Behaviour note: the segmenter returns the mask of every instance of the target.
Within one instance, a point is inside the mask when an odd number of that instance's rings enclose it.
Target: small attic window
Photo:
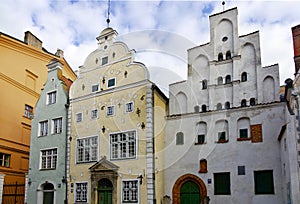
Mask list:
[[[108,36],[105,36],[105,40],[109,39],[108,38]]]
[[[228,40],[228,36],[227,38],[226,36],[222,38],[222,41],[225,42]]]
[[[112,57],[114,58],[116,54],[117,53],[113,52]]]
[[[105,44],[104,49],[107,49],[107,45],[106,46]]]

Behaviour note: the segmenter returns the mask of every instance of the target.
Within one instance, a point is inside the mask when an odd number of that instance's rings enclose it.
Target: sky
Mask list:
[[[110,27],[114,28],[119,34],[118,40],[126,42],[129,48],[136,50],[136,60],[144,63],[150,71],[151,80],[158,84],[163,91],[168,90],[168,84],[187,79],[187,49],[210,42],[209,25],[209,16],[237,6],[238,11],[239,35],[244,35],[256,31],[260,31],[260,38],[262,66],[268,66],[278,63],[280,71],[280,85],[284,84],[285,79],[294,77],[293,47],[291,27],[300,24],[300,1],[225,1],[224,7],[221,1],[204,1],[200,0],[188,1],[169,1],[147,0],[137,1],[129,0],[125,1],[111,0],[110,5]],[[54,54],[58,48],[63,50],[65,58],[71,66],[73,70],[77,70],[83,63],[88,54],[97,49],[97,42],[96,38],[107,25],[106,20],[108,16],[108,0],[95,0],[0,0],[0,31],[21,40],[25,39],[23,33],[29,30],[43,42],[43,48]],[[166,76],[170,80],[165,80]]]

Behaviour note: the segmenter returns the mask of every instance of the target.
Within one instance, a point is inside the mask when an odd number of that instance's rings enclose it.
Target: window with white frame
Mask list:
[[[98,118],[98,109],[95,109],[91,111],[91,119],[95,119]]]
[[[114,87],[116,84],[116,78],[110,78],[112,79],[108,79],[107,86],[107,88]]]
[[[53,104],[57,103],[56,102],[57,97],[57,93],[58,92],[55,91],[47,93],[47,103],[48,105]]]
[[[53,119],[52,122],[52,134],[58,134],[62,132],[62,118],[55,118],[57,119]]]
[[[97,155],[98,149],[98,137],[96,136],[92,137],[90,137],[79,139],[77,141],[77,163],[80,163],[97,161],[98,153]]]
[[[82,183],[76,183],[76,193],[75,198],[76,196],[76,202],[87,202],[87,198],[88,184],[89,183],[86,182]]]
[[[10,161],[11,155],[10,154],[0,153],[0,166],[5,167],[10,167]]]
[[[31,119],[33,115],[33,107],[29,105],[25,104],[24,116],[27,118]]]
[[[99,84],[95,84],[97,85],[92,85],[92,92],[97,92],[99,89]]]
[[[108,56],[102,58],[102,63],[100,64],[104,65],[108,63]]]
[[[47,121],[43,121],[39,122],[39,136],[44,136],[48,135],[48,121],[46,120]]]
[[[134,106],[133,102],[128,102],[130,103],[126,103],[125,110],[127,112],[133,112],[134,110]]]
[[[115,114],[115,106],[108,106],[107,109],[107,116],[111,116]]]
[[[136,131],[127,131],[129,132],[124,132],[120,133],[110,134],[110,151],[111,151],[110,155],[111,159],[125,159],[136,158]]]
[[[138,197],[139,197],[138,180],[123,180],[122,183],[122,203],[137,203],[139,202]]]
[[[55,169],[57,164],[57,148],[53,148],[55,149],[41,150],[41,161],[40,168],[43,169]]]
[[[81,113],[77,113],[76,116],[76,122],[81,122],[83,118],[83,114]]]

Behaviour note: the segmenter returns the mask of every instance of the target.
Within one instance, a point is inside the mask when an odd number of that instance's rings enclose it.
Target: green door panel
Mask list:
[[[184,184],[183,185],[180,190],[180,203],[183,204],[199,204],[200,202],[200,190],[198,186],[193,182],[189,181]]]

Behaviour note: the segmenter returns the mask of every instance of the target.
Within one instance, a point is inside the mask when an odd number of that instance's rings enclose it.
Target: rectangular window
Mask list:
[[[226,132],[218,132],[218,141],[225,141],[226,139]]]
[[[122,181],[122,202],[125,203],[138,203],[138,193],[139,195],[138,188],[138,180],[125,180],[127,181]]]
[[[238,166],[238,175],[245,175],[245,166]]]
[[[44,136],[48,135],[48,121],[41,121],[43,122],[39,122],[39,136]]]
[[[136,131],[127,131],[129,132],[125,132],[113,134],[110,135],[110,143],[111,159],[125,159],[136,158]]]
[[[47,93],[47,103],[48,105],[53,104],[57,103],[56,102],[57,91],[56,93],[56,91],[52,91],[54,92]]]
[[[76,122],[81,122],[83,118],[82,119],[83,114],[81,113],[77,113],[76,116]]]
[[[99,110],[95,109],[91,111],[91,119],[95,119],[98,118],[98,111]]]
[[[130,103],[126,103],[125,110],[127,112],[133,112],[134,110],[134,106],[133,102],[128,102]]]
[[[29,106],[30,105],[25,104],[24,116],[27,118],[31,119],[33,115],[33,107]]]
[[[92,88],[92,92],[97,92],[99,89],[99,85],[97,84],[98,85],[93,85]]]
[[[226,173],[214,173],[214,194],[217,195],[229,195],[231,194],[230,187],[230,173],[228,172],[224,172]]]
[[[104,65],[108,63],[108,56],[104,57],[102,59],[102,65]]]
[[[57,164],[57,149],[55,148],[56,149],[41,150],[41,169],[55,169]]]
[[[87,186],[88,183],[86,182],[84,183],[76,183],[76,202],[87,202],[87,188],[88,184]]]
[[[246,128],[244,129],[239,129],[239,133],[240,135],[239,134],[240,138],[248,138],[248,129]]]
[[[5,167],[10,167],[10,161],[11,155],[2,153],[0,153],[0,166]]]
[[[107,109],[107,116],[111,116],[115,114],[115,106],[108,106]]]
[[[205,135],[203,134],[198,135],[198,136],[197,140],[198,138],[197,143],[200,144],[204,144],[205,140]]]
[[[53,129],[52,130],[52,134],[58,134],[62,132],[62,118],[57,118],[52,120],[52,125]]]
[[[271,170],[265,170],[261,171],[254,171],[254,176],[255,190],[255,194],[274,194],[274,186],[273,175],[273,171]]]
[[[92,137],[91,137],[80,139],[77,140],[77,162],[78,163],[90,162],[97,161],[97,159],[98,153],[97,155],[98,149],[98,137],[96,136]]]
[[[107,88],[114,87],[116,83],[116,78],[110,78],[112,79],[108,79],[107,86]]]

